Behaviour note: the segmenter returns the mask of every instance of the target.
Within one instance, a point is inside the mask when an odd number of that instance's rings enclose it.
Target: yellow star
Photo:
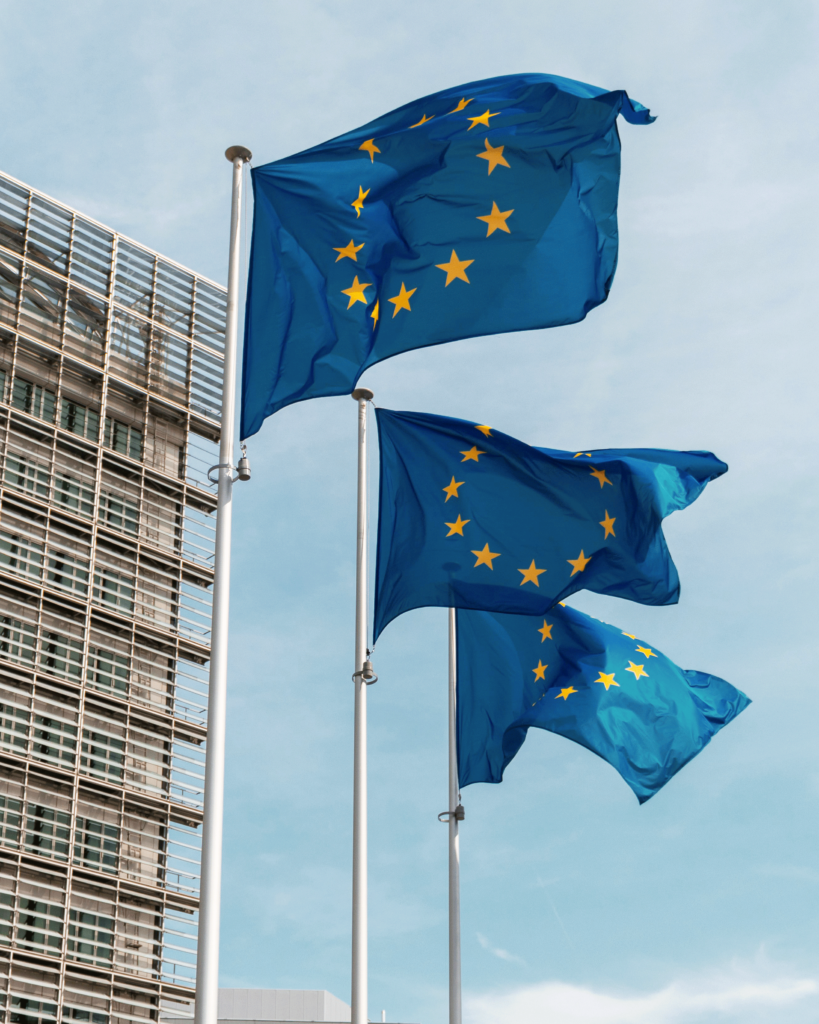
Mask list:
[[[487,137],[485,140],[486,151],[476,155],[479,157],[487,160],[489,165],[487,174],[491,175],[496,166],[500,165],[509,168],[509,164],[503,156],[504,146],[492,147]]]
[[[399,295],[388,299],[388,301],[394,304],[393,319],[399,310],[404,309],[411,311],[409,300],[413,294],[417,291],[417,287],[407,291],[404,282],[402,281]]]
[[[570,694],[578,692],[576,689],[570,686],[566,688],[562,689],[555,699],[563,698],[565,702]]]
[[[573,566],[573,570],[571,576],[574,576],[576,573],[584,571],[587,565],[591,560],[591,556],[588,557],[584,557],[584,553],[582,549],[577,559],[573,560],[566,560]]]
[[[638,645],[636,650],[641,653],[647,658],[653,657],[657,657],[657,655],[652,649]]]
[[[600,483],[601,490],[605,484],[613,485],[611,481],[606,476],[605,470],[593,469],[591,471],[591,475],[595,477]]]
[[[630,661],[629,660],[629,666],[625,670],[634,673],[635,679],[639,680],[642,676],[648,677],[648,673],[644,671],[644,665],[637,665]]]
[[[357,275],[355,275],[353,284],[348,289],[344,289],[341,293],[349,296],[348,309],[356,302],[368,303],[363,289],[373,286],[369,283],[359,282]]]
[[[456,482],[454,475],[449,485],[442,489],[447,495],[445,503],[452,497],[459,498],[458,489],[465,482]]]
[[[379,318],[379,301],[377,300],[370,315],[374,322],[374,326],[376,325]]]
[[[539,658],[538,666],[532,670],[535,675],[535,681],[540,680],[545,680],[545,672],[549,665],[543,665],[541,660]]]
[[[409,127],[412,128],[422,125],[427,122],[433,119],[435,115],[428,116],[424,114],[421,119],[415,124]]]
[[[351,206],[356,209],[357,218],[359,217],[364,204],[364,199],[368,196],[370,189],[364,191],[360,185],[359,187],[359,194],[356,200],[351,203]]]
[[[545,619],[542,627],[536,631],[542,634],[542,641],[540,641],[544,643],[546,638],[552,639],[552,632],[553,624],[548,624]]]
[[[356,246],[353,239],[351,239],[348,245],[343,247],[333,247],[339,254],[335,262],[337,262],[346,257],[351,259],[355,262],[357,262],[357,258],[356,253],[362,249],[365,243]]]
[[[476,429],[482,432],[485,436],[490,437],[492,428],[486,425],[476,425]]]
[[[475,218],[487,223],[487,238],[496,230],[499,229],[507,233],[511,233],[509,228],[506,222],[509,216],[514,212],[514,208],[504,212],[499,210],[497,203],[493,201],[492,206],[492,211],[488,214]]]
[[[467,98],[462,98],[454,110],[447,113],[453,113],[460,112],[464,110],[468,104],[472,102],[474,98],[466,99]]]
[[[461,460],[462,462],[469,461],[474,461],[479,462],[479,455],[487,453],[478,449],[474,445],[470,450],[459,452],[465,457]]]
[[[486,543],[483,550],[470,552],[475,555],[477,559],[474,567],[477,567],[481,565],[486,565],[491,569],[493,569],[492,560],[497,557],[499,557],[499,553],[492,553],[489,549],[488,543]]]
[[[605,685],[606,692],[612,686],[620,686],[615,680],[615,673],[606,674],[600,671],[598,679],[593,682]]]
[[[440,264],[435,266],[447,272],[447,278],[445,284],[446,287],[456,278],[464,281],[470,283],[465,271],[468,266],[472,264],[475,260],[459,260],[454,249],[453,250],[449,264]]]
[[[615,536],[614,525],[616,518],[611,518],[607,510],[605,512],[605,519],[598,524],[603,526],[605,531],[604,540],[610,536]]]
[[[523,578],[520,583],[521,586],[528,582],[532,582],[535,586],[539,587],[539,576],[548,570],[536,568],[535,560],[533,559],[528,569],[520,569],[516,570],[523,574]]]
[[[575,458],[582,456],[592,457],[592,453],[590,452],[578,452],[572,457]]]
[[[496,116],[501,112],[490,113],[489,107],[483,114],[475,117],[467,117],[472,123],[468,130],[472,130],[476,125],[480,124],[489,128],[489,118]]]
[[[374,162],[374,153],[381,153],[381,151],[374,143],[374,139],[364,141],[358,150],[367,152],[371,158],[371,162]]]
[[[624,632],[621,634],[631,639],[636,640],[636,636]]]
[[[462,520],[459,513],[456,522],[452,523],[447,522],[445,525],[450,528],[447,537],[457,534],[463,537],[463,527],[471,521],[469,520]]]

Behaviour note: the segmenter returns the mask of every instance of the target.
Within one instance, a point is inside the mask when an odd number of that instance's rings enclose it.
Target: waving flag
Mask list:
[[[504,770],[522,746],[530,727],[545,729],[579,743],[612,764],[643,803],[653,795],[751,702],[747,696],[719,677],[681,668],[641,639],[573,609],[557,605],[548,615],[535,617],[470,611],[457,612],[458,715],[457,726],[459,778],[461,787],[477,782],[501,782]]]
[[[652,122],[648,111],[619,90],[611,92],[553,75],[523,74],[470,83],[420,99],[317,147],[252,170],[255,202],[246,317],[241,432],[244,438],[258,431],[265,417],[289,404],[309,398],[349,393],[364,370],[378,361],[407,350],[473,336],[576,323],[608,296],[617,262],[617,200],[620,166],[617,114],[638,125]]]
[[[380,488],[374,637],[400,613],[422,606],[458,607],[524,614],[542,614],[571,593],[584,589],[654,605],[675,603],[679,595],[679,579],[664,540],[661,525],[663,517],[694,502],[707,483],[727,471],[727,465],[708,452],[680,452],[649,449],[566,452],[532,447],[489,426],[435,415],[378,409],[381,479]]]

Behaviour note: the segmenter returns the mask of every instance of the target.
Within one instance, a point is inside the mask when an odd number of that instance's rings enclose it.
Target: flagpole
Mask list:
[[[459,824],[465,815],[460,800],[457,753],[457,654],[456,609],[449,608],[449,674],[448,687],[449,805],[448,827],[449,843],[449,1024],[461,1024],[461,962]]]
[[[358,404],[357,540],[356,563],[355,664],[353,679],[355,690],[353,828],[352,931],[351,1024],[368,1024],[368,940],[367,789],[367,685],[376,681],[368,655],[368,565],[367,452],[366,448],[367,418],[367,404],[373,397],[373,392],[365,388],[358,388],[351,393]]]
[[[219,460],[218,481],[214,568],[215,572],[211,631],[212,647],[209,678],[208,722],[205,772],[200,901],[196,980],[195,1024],[217,1024],[222,844],[224,795],[226,696],[233,471],[240,251],[240,218],[244,163],[253,156],[247,148],[233,145],[224,153],[233,166],[223,390]]]

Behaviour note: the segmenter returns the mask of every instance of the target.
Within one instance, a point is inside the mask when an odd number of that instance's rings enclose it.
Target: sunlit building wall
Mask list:
[[[194,987],[216,497],[206,471],[218,461],[225,309],[224,289],[14,180],[0,174],[0,1007],[11,1024],[47,1024],[58,1020],[108,1024],[157,1020],[160,1013],[188,1017]]]

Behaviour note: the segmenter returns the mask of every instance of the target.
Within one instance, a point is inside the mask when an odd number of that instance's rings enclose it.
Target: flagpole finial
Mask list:
[[[374,394],[370,389],[364,388],[358,388],[352,391],[351,397],[356,401],[363,400],[368,401],[373,400]]]
[[[250,150],[242,146],[230,146],[225,152],[225,156],[231,163],[237,158],[241,158],[245,162],[249,162],[252,158],[252,154]]]

